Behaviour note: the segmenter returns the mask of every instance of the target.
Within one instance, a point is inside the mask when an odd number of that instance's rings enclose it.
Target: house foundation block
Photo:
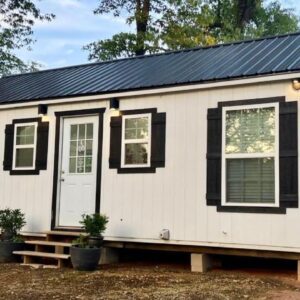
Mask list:
[[[191,256],[191,271],[194,272],[199,272],[203,273],[207,271],[213,267],[221,267],[221,261],[215,257],[211,255],[205,254],[192,253]]]
[[[101,251],[101,255],[99,263],[100,265],[109,264],[118,263],[119,261],[119,251],[116,249],[103,247]]]

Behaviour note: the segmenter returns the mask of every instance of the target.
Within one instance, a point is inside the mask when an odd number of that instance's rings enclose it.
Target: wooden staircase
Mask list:
[[[70,264],[70,248],[72,244],[72,240],[76,239],[81,233],[79,232],[55,231],[47,231],[46,234],[46,239],[34,240],[29,240],[25,241],[25,242],[31,250],[17,251],[13,252],[14,254],[23,256],[23,265],[29,265],[38,268],[38,267],[51,268],[60,268],[66,266]]]

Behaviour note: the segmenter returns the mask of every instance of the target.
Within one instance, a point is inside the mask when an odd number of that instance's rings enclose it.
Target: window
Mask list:
[[[70,140],[69,163],[69,173],[73,174],[80,173],[91,173],[92,171],[93,142],[93,123],[88,123],[84,124],[72,124],[70,127]]]
[[[151,114],[141,114],[139,115],[124,115],[122,118],[122,146],[121,167],[130,167],[134,168],[139,167],[150,167],[151,145]]]
[[[36,150],[37,122],[35,122],[33,123],[29,123],[15,124],[14,148],[14,158],[13,169],[18,170],[28,170],[35,169]]]
[[[255,206],[279,206],[279,159],[278,138],[279,134],[278,123],[278,103],[273,104],[248,105],[237,107],[224,107],[222,114],[222,198],[222,205]]]

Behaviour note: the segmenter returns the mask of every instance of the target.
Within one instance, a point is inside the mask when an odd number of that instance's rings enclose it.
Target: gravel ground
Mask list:
[[[35,269],[14,264],[0,264],[0,299],[28,299],[32,300],[39,299],[167,299],[261,299],[291,299],[300,299],[300,286],[295,279],[295,274],[285,276],[263,273],[256,274],[239,271],[232,271],[216,270],[203,274],[191,273],[188,268],[171,264],[166,265],[122,263],[116,265],[104,266],[95,272],[78,272],[71,269]]]

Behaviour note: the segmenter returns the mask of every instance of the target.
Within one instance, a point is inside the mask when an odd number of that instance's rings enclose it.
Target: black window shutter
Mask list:
[[[36,160],[36,169],[39,170],[47,170],[48,144],[49,126],[49,122],[40,122],[38,123],[37,134],[37,139]]]
[[[151,167],[165,167],[165,154],[166,132],[166,113],[153,113],[152,116],[152,122],[151,143]]]
[[[120,168],[121,162],[121,147],[122,121],[122,117],[120,116],[118,117],[111,117],[110,127],[110,148],[109,167],[112,168]]]
[[[280,184],[280,207],[298,208],[298,142],[297,119],[297,102],[295,101],[293,102],[284,102],[280,103],[279,115],[279,162]]]
[[[14,125],[12,124],[7,124],[5,128],[5,146],[4,153],[3,170],[10,170],[12,169],[13,159],[13,152],[14,134]]]
[[[213,206],[221,204],[221,158],[222,122],[221,118],[222,112],[222,108],[215,108],[213,109],[208,109],[207,122],[207,185],[207,192],[206,197],[207,201],[207,205]]]

